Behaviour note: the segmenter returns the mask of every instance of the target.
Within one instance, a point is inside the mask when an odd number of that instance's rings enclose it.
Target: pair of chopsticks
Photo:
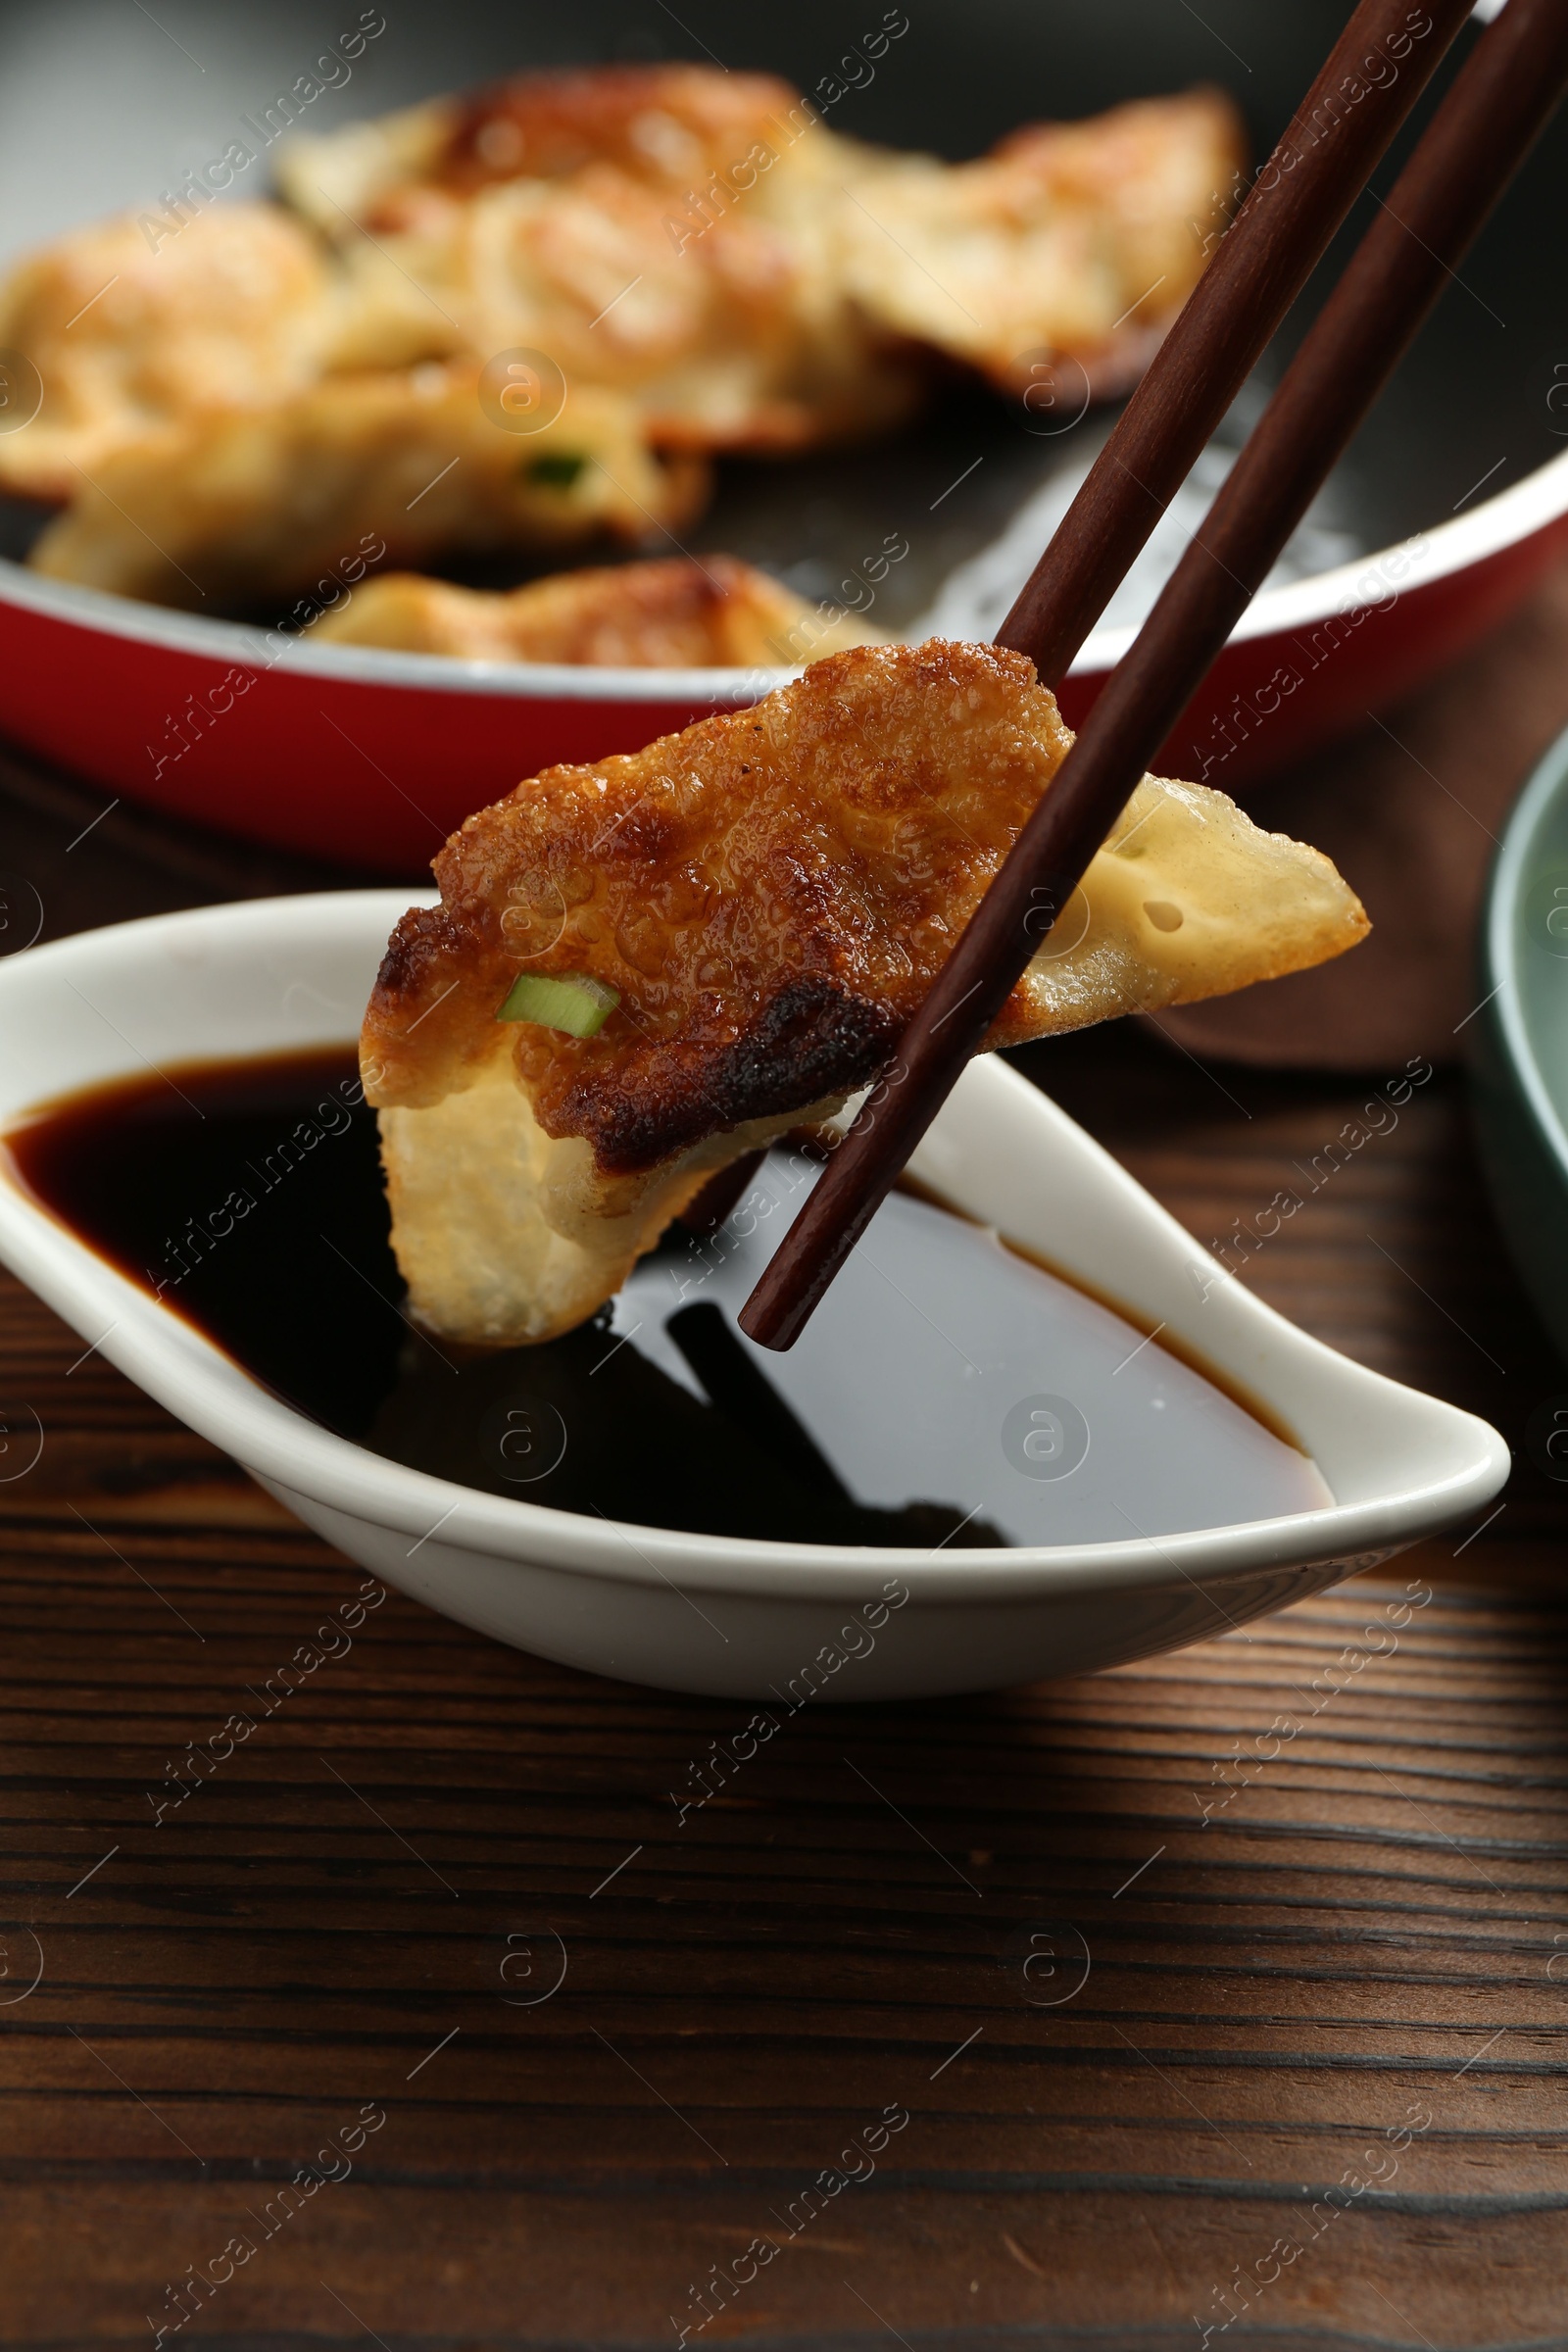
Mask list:
[[[1136,786],[1556,104],[1568,79],[1568,0],[1508,0],[1460,73],[1306,338],[1134,643],[1102,689],[1075,742],[901,1040],[897,1058],[830,1160],[738,1319],[751,1339],[777,1349],[792,1346],[996,1018]],[[997,639],[1032,657],[1044,682],[1055,686],[1465,19],[1471,0],[1427,0],[1423,9],[1365,0],[1253,187]],[[1374,78],[1380,57],[1395,67],[1393,79]]]

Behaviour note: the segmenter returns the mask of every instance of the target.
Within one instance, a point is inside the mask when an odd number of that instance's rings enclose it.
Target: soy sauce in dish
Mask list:
[[[733,1317],[816,1173],[805,1155],[776,1150],[719,1232],[704,1239],[676,1227],[592,1322],[553,1343],[498,1352],[464,1349],[416,1330],[405,1316],[377,1156],[374,1115],[363,1102],[350,1048],[148,1072],[42,1107],[4,1138],[11,1175],[91,1247],[205,1333],[265,1386],[312,1419],[374,1452],[465,1485],[547,1506],[699,1533],[821,1543],[960,1548],[1122,1540],[1316,1508],[1332,1498],[1314,1463],[1221,1389],[1116,1314],[958,1216],[907,1192],[891,1197],[802,1341],[788,1355],[766,1354],[738,1334]]]

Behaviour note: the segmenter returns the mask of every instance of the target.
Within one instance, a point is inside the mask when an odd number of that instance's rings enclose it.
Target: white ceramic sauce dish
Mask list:
[[[975,1690],[1105,1666],[1210,1635],[1327,1586],[1482,1509],[1506,1480],[1509,1450],[1487,1423],[1356,1365],[1294,1328],[1237,1282],[1046,1097],[999,1060],[972,1063],[910,1170],[929,1190],[1169,1342],[1295,1434],[1333,1499],[1273,1517],[1152,1537],[973,1550],[832,1546],[691,1535],[577,1514],[460,1486],[367,1451],[294,1411],[170,1307],[126,1278],[14,1183],[0,1179],[0,1257],[82,1336],[171,1411],[232,1456],[312,1529],[405,1592],[477,1631],[583,1670],[676,1690],[755,1699],[792,1692],[858,1702]],[[158,1067],[311,1050],[352,1040],[385,941],[410,893],[374,890],[218,906],[112,927],[24,952],[0,965],[0,1129],[43,1101]]]

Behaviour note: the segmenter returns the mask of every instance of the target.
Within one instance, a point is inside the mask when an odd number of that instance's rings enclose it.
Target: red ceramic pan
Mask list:
[[[754,699],[791,673],[506,666],[348,648],[167,611],[54,582],[0,558],[0,735],[106,789],[213,828],[391,874],[416,874],[461,817],[550,762],[634,749],[706,713]],[[1394,701],[1493,626],[1568,547],[1568,352],[1556,290],[1568,279],[1568,134],[1560,124],[1536,154],[1293,549],[1293,576],[1260,595],[1166,751],[1169,770],[1237,790]],[[760,561],[808,595],[833,601],[861,550],[902,532],[911,552],[868,616],[896,635],[915,634],[959,566],[973,567],[1030,496],[1082,470],[1104,419],[1093,415],[1060,436],[975,390],[951,394],[894,444],[784,466],[725,466],[717,504],[691,543]],[[844,129],[892,142],[975,154],[1025,112],[1072,114],[1203,78],[1227,80],[1248,110],[1255,148],[1266,148],[1344,20],[1330,0],[1213,17],[1246,53],[1247,74],[1204,23],[1158,0],[1106,0],[1098,11],[1018,13],[999,0],[977,0],[960,25],[922,18]],[[142,20],[104,32],[93,71],[83,71],[86,0],[59,0],[34,25],[7,97],[22,131],[0,154],[0,240],[13,250],[91,214],[135,202],[231,102],[276,78],[292,54],[287,22],[188,1],[158,20],[203,70],[141,76],[137,109],[120,105],[121,62],[101,49],[143,40]],[[542,61],[539,31],[480,0],[411,6],[334,100],[340,115],[373,114],[456,82]],[[742,34],[726,10],[682,11],[697,49],[664,18],[658,37],[694,56],[710,38],[729,63],[773,67],[810,87],[843,12],[810,4]],[[1115,625],[1091,638],[1062,696],[1069,718],[1080,716],[1131,634]],[[584,4],[573,37],[577,56],[612,54],[610,12]],[[14,513],[6,545],[20,558],[26,532]]]

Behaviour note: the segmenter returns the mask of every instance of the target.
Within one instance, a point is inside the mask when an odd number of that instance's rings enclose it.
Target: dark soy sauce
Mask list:
[[[705,1239],[675,1228],[599,1316],[560,1341],[500,1352],[463,1349],[416,1330],[404,1316],[371,1112],[362,1103],[353,1051],[337,1049],[136,1076],[43,1108],[5,1138],[12,1175],[96,1250],[203,1331],[264,1385],[311,1418],[369,1450],[470,1487],[562,1509],[698,1533],[821,1543],[956,1548],[1129,1539],[1315,1507],[1332,1498],[1313,1464],[1207,1380],[1112,1313],[958,1217],[904,1193],[889,1200],[799,1346],[785,1357],[758,1350],[735,1330],[734,1315],[816,1172],[803,1155],[774,1152],[723,1228]]]

